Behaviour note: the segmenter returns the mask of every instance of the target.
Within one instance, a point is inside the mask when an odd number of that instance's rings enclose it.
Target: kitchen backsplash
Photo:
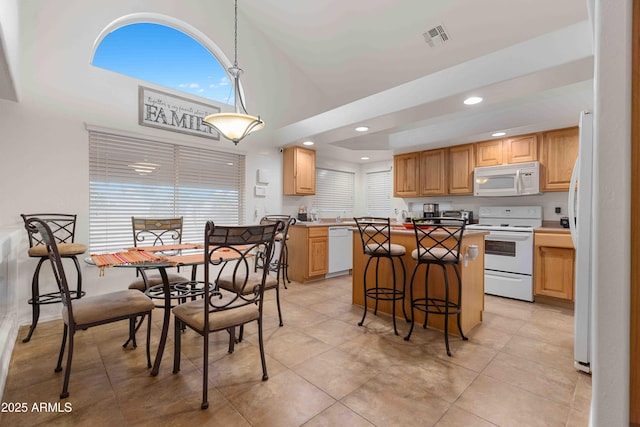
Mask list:
[[[472,210],[476,219],[480,207],[485,206],[543,206],[543,221],[559,221],[561,217],[568,216],[568,192],[548,192],[540,195],[530,196],[502,197],[449,196],[417,198],[415,199],[405,199],[408,205],[407,208],[414,216],[421,216],[424,203],[438,203],[440,210]],[[555,213],[555,207],[560,207],[561,211],[558,215]]]

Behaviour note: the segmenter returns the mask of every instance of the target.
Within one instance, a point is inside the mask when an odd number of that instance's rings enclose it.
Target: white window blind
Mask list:
[[[320,211],[321,216],[326,213],[329,216],[334,216],[353,215],[354,205],[355,173],[316,168],[316,194],[312,202],[312,207]]]
[[[391,172],[387,170],[387,171],[366,172],[366,204],[367,214],[376,217],[389,217],[392,211],[391,206]]]
[[[212,220],[217,224],[238,225],[244,216],[244,197],[245,159],[243,155],[189,147],[97,131],[89,131],[90,196],[90,227],[89,240],[91,252],[119,251],[133,245],[131,216],[163,218],[183,217],[183,242],[203,242],[205,221]]]

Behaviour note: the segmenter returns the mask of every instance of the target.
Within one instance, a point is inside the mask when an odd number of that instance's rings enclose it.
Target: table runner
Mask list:
[[[138,264],[148,262],[167,262],[167,258],[149,253],[145,251],[127,251],[125,252],[103,254],[91,254],[91,258],[94,263],[100,270],[100,275],[103,276],[105,267],[111,267],[116,265],[131,264]]]

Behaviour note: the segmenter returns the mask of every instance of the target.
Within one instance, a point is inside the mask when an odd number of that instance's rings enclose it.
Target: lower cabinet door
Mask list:
[[[327,274],[328,270],[328,237],[309,237],[308,266],[309,270],[308,273],[309,277],[314,276]]]

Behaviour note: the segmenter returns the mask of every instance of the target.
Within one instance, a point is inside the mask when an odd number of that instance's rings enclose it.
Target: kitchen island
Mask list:
[[[462,279],[461,324],[464,334],[482,321],[482,315],[484,307],[484,236],[489,232],[465,230],[461,246],[460,271]],[[405,300],[396,302],[396,315],[400,320],[403,316],[401,304],[404,302],[407,313],[411,317],[410,296],[411,277],[416,264],[410,255],[416,247],[415,231],[391,226],[391,243],[402,245],[406,248],[406,254],[402,257],[406,270],[406,293]],[[363,272],[369,257],[363,253],[360,235],[356,230],[353,234],[353,304],[364,307]],[[430,297],[444,298],[444,281],[441,269],[437,266],[431,268],[429,279]],[[390,286],[392,273],[388,259],[382,259],[380,263],[379,278],[381,286]],[[414,298],[424,297],[424,286],[426,266],[421,266],[414,280]],[[456,275],[451,266],[447,266],[447,272],[449,281],[450,301],[457,301],[458,292]],[[428,327],[444,330],[444,315],[429,315]],[[470,244],[478,246],[478,258],[465,264],[464,257]],[[378,301],[378,312],[392,313],[391,301]],[[370,285],[375,282],[375,259],[367,272],[367,280]],[[459,335],[454,314],[450,316],[449,333]],[[402,278],[402,270],[396,259],[396,280],[400,289]],[[415,310],[417,328],[424,322],[424,312]],[[368,320],[373,313],[374,301],[370,299],[367,303],[371,312],[367,316]],[[400,326],[405,322],[398,322]]]

